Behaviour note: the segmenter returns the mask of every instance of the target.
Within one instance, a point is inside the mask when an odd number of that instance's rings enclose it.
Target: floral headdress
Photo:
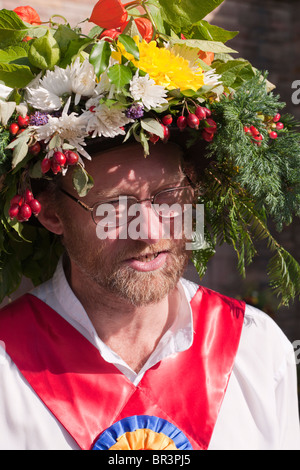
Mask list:
[[[238,256],[238,269],[243,274],[256,253],[255,242],[264,238],[273,253],[268,268],[272,286],[284,305],[300,293],[300,267],[286,250],[278,244],[267,228],[267,218],[273,218],[279,230],[300,213],[299,178],[300,155],[299,137],[293,117],[278,113],[285,106],[272,91],[274,87],[267,79],[267,74],[258,71],[246,60],[234,57],[235,51],[225,44],[237,34],[209,24],[204,18],[224,0],[135,0],[124,5],[118,0],[99,0],[87,21],[92,26],[87,35],[82,33],[83,22],[74,29],[61,17],[53,16],[48,23],[42,23],[36,11],[30,7],[18,7],[14,11],[0,10],[0,187],[1,208],[0,253],[0,300],[18,287],[23,274],[37,284],[48,278],[54,270],[61,249],[60,240],[37,224],[30,223],[42,207],[32,191],[31,180],[42,178],[50,179],[73,168],[73,184],[80,197],[85,196],[93,184],[93,178],[85,171],[85,161],[90,158],[87,143],[96,137],[111,139],[124,135],[124,142],[133,137],[142,145],[146,157],[150,154],[150,145],[160,140],[167,141],[174,130],[182,132],[189,147],[199,139],[207,143],[207,157],[212,157],[202,179],[202,192],[199,201],[205,204],[205,245],[194,253],[193,260],[201,277],[217,246],[225,242],[233,246]]]

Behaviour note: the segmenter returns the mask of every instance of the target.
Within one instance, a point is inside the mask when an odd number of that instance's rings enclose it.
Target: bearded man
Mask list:
[[[86,167],[94,179],[94,186],[85,197],[79,198],[74,191],[70,172],[38,195],[43,207],[38,220],[50,231],[61,237],[65,251],[53,278],[35,289],[2,316],[2,329],[6,335],[17,334],[16,350],[3,353],[1,400],[1,447],[19,449],[111,449],[290,449],[299,448],[295,367],[291,345],[273,321],[261,311],[198,286],[182,278],[189,257],[185,236],[175,237],[172,213],[157,212],[158,203],[177,202],[182,208],[193,201],[195,187],[182,165],[182,152],[179,146],[171,142],[151,146],[151,158],[144,159],[140,144],[132,142],[97,151]],[[128,238],[130,223],[137,219],[137,212],[129,212],[135,203],[138,207],[139,230],[136,237]],[[10,323],[21,308],[24,326],[14,333]],[[103,206],[113,208],[114,218],[109,219],[106,212],[100,212]],[[166,219],[171,227],[169,238],[164,237]],[[106,225],[100,239],[98,229],[104,220]],[[29,355],[33,360],[31,367],[23,359]],[[17,356],[18,368],[9,358]],[[126,198],[127,207],[125,211],[121,201]]]

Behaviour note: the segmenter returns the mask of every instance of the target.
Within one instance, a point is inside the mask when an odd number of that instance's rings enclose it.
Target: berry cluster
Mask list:
[[[182,131],[187,127],[193,128],[198,130],[201,125],[202,136],[207,143],[212,141],[217,130],[217,125],[215,121],[211,117],[211,111],[206,107],[196,106],[195,113],[188,112],[187,116],[182,115],[178,117],[177,122],[177,127]]]
[[[46,157],[42,160],[41,165],[41,170],[43,174],[47,173],[51,169],[54,174],[56,175],[62,171],[62,169],[69,165],[74,165],[78,163],[79,158],[78,154],[70,150],[67,150],[63,152],[59,151],[55,151],[51,158]]]
[[[9,127],[10,135],[14,138],[25,130],[31,122],[31,116],[25,115],[26,116],[19,115],[17,118],[16,122],[11,123]],[[29,148],[29,152],[34,156],[38,156],[42,149],[42,144],[38,142],[34,142]]]
[[[208,108],[200,106],[196,106],[194,113],[188,112],[187,117],[183,114],[178,117],[175,124],[181,131],[188,127],[196,130],[200,129],[202,134],[202,138],[207,142],[211,142],[213,140],[214,136],[217,131],[217,125],[215,121],[211,117],[211,112]],[[170,126],[174,124],[173,116],[170,114],[166,114],[162,119],[162,124],[164,136],[163,141],[167,141],[170,135]],[[150,134],[150,141],[154,143],[158,141],[159,137],[154,134]]]
[[[41,208],[41,204],[38,200],[34,198],[33,193],[27,188],[24,194],[17,194],[10,200],[9,217],[12,219],[16,218],[20,222],[24,222],[29,220],[32,215],[37,216],[40,212]]]
[[[278,130],[284,130],[284,124],[280,120],[281,116],[278,112],[274,117],[270,118],[265,116],[260,116],[266,127],[268,132],[269,138],[274,140],[278,138]],[[253,126],[244,126],[244,130],[246,134],[250,136],[253,142],[260,146],[263,139],[262,135],[256,127],[252,125]]]

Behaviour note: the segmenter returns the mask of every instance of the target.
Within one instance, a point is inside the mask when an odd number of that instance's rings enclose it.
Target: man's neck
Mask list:
[[[91,280],[77,275],[76,270],[66,273],[69,283],[74,293],[83,306],[101,340],[122,358],[134,371],[138,372],[147,361],[162,337],[171,326],[177,316],[181,298],[181,294],[177,288],[159,302],[141,306],[136,306],[96,284]]]

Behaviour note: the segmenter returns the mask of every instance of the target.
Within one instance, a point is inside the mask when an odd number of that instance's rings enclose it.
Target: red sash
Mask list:
[[[6,350],[28,382],[48,408],[77,442],[81,449],[90,449],[97,436],[110,426],[123,418],[138,415],[152,415],[166,420],[179,428],[185,435],[195,450],[207,449],[209,444],[234,363],[242,329],[245,307],[244,303],[220,295],[201,286],[191,302],[195,332],[192,346],[187,350],[164,359],[147,371],[138,386],[134,386],[115,366],[104,361],[96,348],[54,310],[33,295],[27,294],[3,309],[0,315],[1,340],[5,343]]]

